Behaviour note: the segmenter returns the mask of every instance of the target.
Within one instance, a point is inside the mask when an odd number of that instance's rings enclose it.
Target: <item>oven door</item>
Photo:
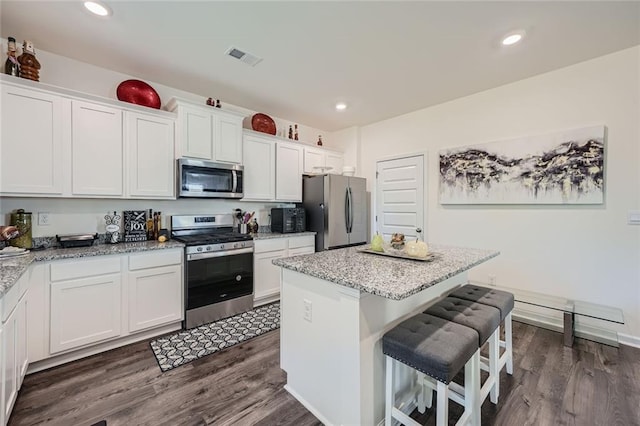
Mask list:
[[[186,311],[244,296],[252,295],[254,282],[253,273],[253,248],[248,249],[242,249],[225,252],[218,252],[187,255],[186,306]]]
[[[178,159],[178,193],[180,197],[223,198],[243,198],[243,166],[231,164],[215,163],[205,161],[188,159]]]

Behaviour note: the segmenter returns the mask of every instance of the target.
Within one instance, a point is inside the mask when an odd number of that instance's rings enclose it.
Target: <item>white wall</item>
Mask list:
[[[640,339],[640,226],[627,225],[627,211],[640,209],[640,46],[433,107],[362,127],[359,141],[349,143],[361,146],[359,175],[366,176],[370,192],[375,182],[375,164],[378,159],[404,153],[428,151],[426,209],[428,241],[455,245],[497,249],[502,252],[499,257],[470,271],[470,279],[487,283],[489,275],[495,275],[497,284],[623,308],[626,324],[620,331]],[[438,149],[541,134],[599,124],[607,125],[605,200],[604,205],[560,206],[470,206],[443,206],[438,203]]]

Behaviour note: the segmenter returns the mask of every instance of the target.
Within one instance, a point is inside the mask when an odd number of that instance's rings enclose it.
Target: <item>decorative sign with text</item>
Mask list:
[[[147,241],[145,210],[139,211],[123,211],[124,223],[124,242],[132,242]]]

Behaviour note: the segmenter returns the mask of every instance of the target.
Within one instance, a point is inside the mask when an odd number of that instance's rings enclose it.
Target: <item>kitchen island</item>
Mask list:
[[[469,269],[498,255],[498,251],[431,245],[430,250],[436,257],[431,261],[399,259],[360,252],[362,247],[340,249],[274,260],[274,264],[282,267],[281,276],[281,368],[287,372],[287,384],[285,388],[326,425],[376,425],[384,419],[384,359],[381,349],[381,336],[407,317],[423,310],[456,287],[466,283]],[[399,392],[408,386],[409,374],[404,371],[397,383]]]

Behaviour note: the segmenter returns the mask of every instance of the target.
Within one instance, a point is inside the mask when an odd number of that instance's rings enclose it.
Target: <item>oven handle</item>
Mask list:
[[[238,255],[242,254],[253,253],[253,248],[246,248],[242,249],[223,251],[212,252],[202,253],[196,253],[187,255],[187,261],[198,260],[210,258],[221,257],[225,256]]]

